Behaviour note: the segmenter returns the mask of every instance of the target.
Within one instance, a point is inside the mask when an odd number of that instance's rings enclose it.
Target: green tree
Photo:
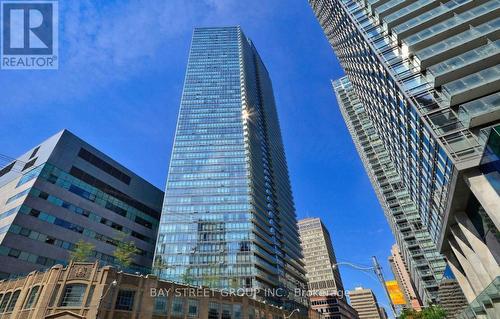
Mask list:
[[[190,271],[188,268],[181,276],[181,279],[182,283],[189,284],[187,285],[192,285],[194,282],[194,278],[191,276]]]
[[[219,276],[215,275],[205,275],[203,278],[203,285],[205,285],[209,287],[210,288],[219,288]]]
[[[134,257],[139,251],[136,246],[134,241],[125,241],[126,234],[120,233],[115,239],[117,246],[113,254],[118,264],[120,270],[126,269],[132,264]]]
[[[441,307],[436,305],[432,305],[432,306],[426,308],[422,310],[422,317],[425,319],[439,319],[446,318],[446,311],[442,308]]]
[[[230,288],[234,289],[238,289],[241,288],[240,285],[239,280],[236,278],[232,278],[230,281]]]
[[[153,263],[153,273],[159,276],[166,267],[166,265],[163,260],[161,256],[156,256]]]
[[[83,241],[85,240],[80,240],[75,244],[75,248],[74,250],[70,252],[70,260],[74,262],[85,262],[89,261],[93,253],[95,247],[96,246],[91,243]]]
[[[432,306],[422,309],[422,311],[418,312],[412,309],[405,309],[398,318],[401,319],[445,319],[446,317],[446,311],[439,306],[435,305],[432,305]]]
[[[398,318],[401,319],[420,319],[421,317],[421,316],[420,312],[418,312],[412,309],[406,309],[402,311]]]

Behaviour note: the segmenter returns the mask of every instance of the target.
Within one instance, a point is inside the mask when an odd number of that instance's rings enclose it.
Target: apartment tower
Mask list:
[[[155,270],[161,278],[224,289],[243,288],[256,292],[271,291],[266,296],[256,295],[276,304],[289,308],[307,304],[306,297],[293,291],[305,289],[306,283],[291,187],[271,81],[268,72],[251,40],[247,38],[239,27],[196,28],[193,34],[168,177],[155,259]]]
[[[482,160],[485,147],[500,122],[500,77],[498,28],[500,23],[500,2],[496,0],[310,0],[310,4],[374,127],[420,217],[440,252],[444,254],[469,302],[479,297],[480,306],[474,305],[474,314],[492,317],[500,311],[496,296],[499,289],[500,262],[500,245],[499,241],[500,211],[498,149],[492,148],[486,165]]]
[[[418,296],[415,291],[413,287],[413,282],[409,273],[408,268],[403,258],[400,250],[397,244],[394,244],[391,249],[391,255],[389,258],[389,263],[394,276],[396,280],[404,295],[406,302],[406,308],[410,308],[420,312],[421,309],[421,304]]]
[[[411,277],[414,282],[416,292],[425,305],[436,302],[439,283],[442,278],[446,265],[444,258],[438,252],[427,229],[422,222],[416,206],[411,200],[410,195],[397,171],[396,167],[391,161],[389,152],[384,148],[383,143],[364,107],[347,77],[343,77],[333,83],[339,106],[342,114],[367,173],[398,245],[401,249],[401,255],[405,261]]]

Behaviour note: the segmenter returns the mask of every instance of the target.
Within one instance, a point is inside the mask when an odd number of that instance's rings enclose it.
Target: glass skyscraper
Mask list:
[[[256,49],[239,27],[215,27],[194,29],[173,150],[170,165],[156,251],[154,267],[159,276],[176,281],[225,289],[246,288],[255,291],[273,289],[278,295],[268,294],[266,299],[286,307],[307,304],[305,297],[293,294],[296,288],[305,289],[306,283],[290,183],[270,77]]]
[[[495,293],[499,292],[500,258],[499,228],[500,224],[500,173],[497,166],[491,164],[486,172],[481,169],[480,163],[488,136],[500,120],[500,72],[499,59],[500,0],[309,0],[310,4],[347,75],[407,191],[432,239],[446,258],[469,302],[475,306],[470,310],[477,315],[491,316],[500,310]]]
[[[446,265],[444,258],[438,251],[427,229],[422,223],[415,204],[411,201],[409,193],[398,174],[396,167],[391,161],[389,154],[384,148],[383,143],[359,98],[356,94],[347,76],[333,82],[333,86],[335,91],[340,109],[373,187],[399,247],[402,247],[402,256],[406,262],[416,291],[425,306],[436,302],[439,283],[442,278]]]

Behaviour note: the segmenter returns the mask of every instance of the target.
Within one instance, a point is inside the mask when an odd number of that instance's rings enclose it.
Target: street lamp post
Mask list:
[[[284,319],[288,319],[291,318],[291,317],[295,312],[300,313],[300,309],[296,308],[298,309],[294,309],[288,316],[284,313]]]
[[[111,289],[112,288],[116,286],[118,284],[116,280],[113,280],[110,284],[107,289],[101,296],[97,304],[96,314],[96,318],[98,319],[99,317],[100,306],[102,301],[107,295]]]
[[[396,318],[396,312],[394,304],[392,302],[389,292],[385,283],[385,280],[382,271],[382,269],[376,257],[372,255],[372,258],[373,266],[369,267],[365,266],[360,266],[350,262],[341,262],[333,264],[332,265],[332,269],[336,269],[340,265],[346,265],[358,270],[365,271],[363,272],[369,271],[373,272],[377,277],[385,292],[389,301],[390,306],[393,313]]]

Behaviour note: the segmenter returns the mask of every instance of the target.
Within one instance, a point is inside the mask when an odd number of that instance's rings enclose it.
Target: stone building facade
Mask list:
[[[44,272],[35,271],[24,277],[0,282],[0,317],[7,319],[47,319],[51,318],[64,319],[161,319],[173,318],[228,319],[261,319],[306,318],[321,319],[320,314],[314,311],[290,314],[277,307],[255,300],[248,296],[229,291],[223,292],[200,287],[177,284],[172,282],[159,280],[155,275],[138,275],[119,272],[111,266],[101,267],[97,263],[71,263],[67,266],[56,265]]]

